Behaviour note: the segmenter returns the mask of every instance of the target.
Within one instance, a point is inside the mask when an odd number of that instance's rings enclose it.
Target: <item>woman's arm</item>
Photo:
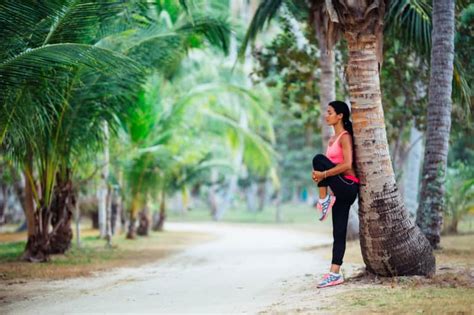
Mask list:
[[[352,169],[352,155],[353,157],[352,150],[352,140],[349,134],[344,134],[340,139],[340,141],[342,148],[344,160],[342,163],[338,164],[334,167],[326,171],[321,172],[317,171],[313,171],[313,179],[317,179],[317,181],[321,181],[326,177],[334,176],[343,173],[348,170]]]

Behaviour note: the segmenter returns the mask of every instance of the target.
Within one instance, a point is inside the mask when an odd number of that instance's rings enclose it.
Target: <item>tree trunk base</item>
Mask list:
[[[51,237],[49,250],[50,254],[64,254],[71,246],[73,235],[72,229],[69,223],[68,225],[64,225],[58,229],[56,233]]]
[[[142,236],[148,236],[149,234],[149,228],[150,224],[149,219],[145,212],[141,212],[140,215],[139,221],[139,225],[137,229],[137,235]]]
[[[126,239],[136,239],[136,234],[134,232],[128,231],[126,235]]]
[[[50,259],[47,248],[45,239],[34,236],[29,236],[25,249],[21,257],[21,260],[31,262],[48,262]]]
[[[131,219],[129,223],[128,231],[126,237],[126,239],[135,239],[136,237],[136,230],[135,225],[136,221],[135,219]]]
[[[160,213],[159,217],[156,223],[153,227],[153,231],[163,231],[164,227],[164,224],[166,217],[167,216]]]

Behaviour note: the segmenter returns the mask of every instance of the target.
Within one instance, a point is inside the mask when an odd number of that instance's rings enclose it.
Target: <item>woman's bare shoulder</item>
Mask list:
[[[352,138],[348,131],[347,133],[343,134],[340,138],[340,142],[343,143],[352,143]]]

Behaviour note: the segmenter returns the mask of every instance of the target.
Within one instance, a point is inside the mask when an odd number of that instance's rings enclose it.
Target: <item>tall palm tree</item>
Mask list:
[[[325,13],[328,17],[329,31],[326,36],[335,36],[334,33],[343,34],[348,46],[349,56],[346,74],[348,79],[349,91],[353,116],[355,149],[357,172],[361,180],[359,203],[360,230],[361,244],[364,261],[369,271],[385,276],[396,275],[431,274],[435,272],[435,261],[430,245],[419,229],[410,220],[397,187],[388,148],[381,98],[379,75],[382,53],[383,25],[386,3],[382,1],[355,2],[351,1],[325,1]],[[272,3],[277,5],[279,1],[266,0],[266,4]],[[324,1],[310,1],[319,4]],[[252,31],[256,31],[255,26]]]
[[[420,197],[421,201],[418,210],[417,223],[427,237],[433,249],[439,247],[443,219],[445,187],[444,181],[446,176],[447,160],[451,122],[452,99],[451,99],[453,72],[455,24],[455,3],[451,0],[433,0],[433,23],[431,55],[431,71],[429,89],[429,100],[427,122],[425,153],[422,182]]]
[[[446,132],[447,124],[451,119],[451,111],[445,110],[440,111],[432,108],[431,104],[436,102],[430,98],[432,93],[430,90],[427,124],[427,129],[432,131],[429,142],[437,143],[436,148],[425,149],[424,165],[421,177],[425,180],[422,184],[424,192],[420,194],[420,202],[417,211],[417,223],[430,241],[432,247],[437,247],[439,240],[439,236],[442,219],[440,212],[443,206],[443,195],[440,191],[444,191],[444,173],[446,162],[448,151],[449,130]],[[429,2],[400,0],[391,2],[388,15],[389,18],[387,22],[396,33],[403,34],[406,44],[413,46],[421,53],[420,57],[432,63],[434,44],[434,36],[440,37],[433,28],[431,16],[433,9]],[[457,107],[463,108],[465,112],[469,113],[471,105],[470,87],[467,81],[467,76],[461,62],[460,56],[453,50],[446,50],[446,54],[453,54],[454,64],[451,73],[455,74],[449,80],[452,87],[452,99]],[[462,0],[455,3],[456,9],[460,11],[468,6],[470,2]],[[407,26],[417,32],[404,32]],[[451,89],[442,91],[451,95]],[[440,120],[444,126],[439,129]],[[443,70],[449,71],[450,66]],[[443,86],[448,86],[445,81]],[[432,114],[436,111],[436,115]]]

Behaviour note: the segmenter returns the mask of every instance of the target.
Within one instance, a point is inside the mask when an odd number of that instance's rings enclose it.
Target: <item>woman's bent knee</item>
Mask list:
[[[324,167],[323,161],[328,158],[322,154],[318,154],[316,155],[315,155],[312,162],[314,171],[315,170],[322,170]]]

